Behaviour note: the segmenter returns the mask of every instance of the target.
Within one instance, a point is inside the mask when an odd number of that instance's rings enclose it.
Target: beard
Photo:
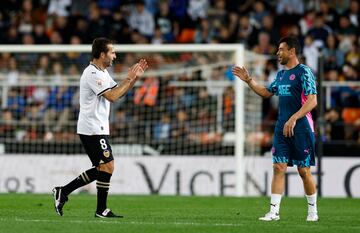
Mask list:
[[[109,60],[105,61],[105,66],[108,67],[112,66],[112,62],[109,58]]]
[[[281,66],[282,65],[286,65],[288,63],[289,59],[287,58],[282,58],[280,61]]]

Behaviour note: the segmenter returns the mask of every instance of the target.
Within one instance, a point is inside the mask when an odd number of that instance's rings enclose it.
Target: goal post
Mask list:
[[[244,150],[245,149],[244,144],[245,141],[244,116],[245,109],[244,104],[245,104],[244,97],[245,99],[244,90],[244,83],[236,78],[235,81],[235,95],[236,99],[235,106],[236,111],[235,112],[235,136],[236,134],[235,145],[236,173],[236,192],[238,196],[243,196],[245,193],[245,173]],[[243,66],[245,62],[244,61],[244,45],[237,47],[235,54],[235,64],[238,65]]]
[[[170,86],[162,90],[167,92],[190,91],[192,95],[184,97],[186,102],[195,98],[204,88],[214,97],[215,107],[209,111],[214,120],[204,119],[210,121],[211,126],[207,126],[213,131],[205,136],[192,132],[188,139],[193,140],[190,144],[182,144],[177,141],[165,142],[164,137],[160,143],[151,138],[155,126],[150,118],[159,113],[152,112],[152,108],[139,108],[137,114],[149,114],[138,118],[139,122],[146,121],[144,125],[140,125],[141,130],[134,135],[130,132],[126,135],[120,135],[118,140],[114,144],[114,149],[124,150],[129,145],[142,145],[128,150],[135,154],[145,153],[156,155],[168,154],[187,155],[226,155],[235,156],[236,166],[236,193],[240,196],[247,194],[244,187],[246,167],[244,160],[245,155],[257,155],[259,150],[255,149],[252,141],[250,146],[246,144],[248,134],[257,131],[260,124],[261,105],[258,99],[239,79],[232,77],[230,68],[234,65],[245,65],[251,70],[259,69],[257,58],[250,60],[243,44],[183,44],[167,45],[115,45],[115,50],[120,61],[111,70],[116,81],[120,81],[126,74],[126,66],[142,57],[150,60],[150,67],[144,78],[137,83],[134,89],[140,89],[148,78],[170,77],[165,84]],[[49,93],[54,86],[64,86],[76,89],[82,69],[78,68],[80,73],[63,72],[67,80],[53,80],[54,76],[51,72],[39,74],[34,71],[34,67],[27,66],[24,56],[39,60],[43,53],[51,59],[55,53],[53,65],[58,62],[70,70],[75,60],[67,59],[65,55],[70,53],[85,54],[90,59],[91,45],[0,45],[0,53],[18,61],[18,81],[11,83],[5,73],[0,74],[0,84],[3,108],[8,107],[9,89],[19,86],[19,91],[24,91],[21,87],[44,87]],[[21,137],[20,132],[16,136],[19,140],[14,144],[11,138],[2,138],[0,144],[4,151],[0,153],[32,153],[37,154],[61,150],[65,143],[68,149],[59,153],[79,153],[73,150],[73,137],[68,135],[60,139],[62,143],[59,147],[56,137],[54,141],[46,137],[44,130],[41,130],[41,138],[36,138],[31,136]],[[229,107],[224,101],[224,93],[228,88],[233,89],[235,94],[233,103],[234,117],[227,122],[224,118],[224,108]],[[157,107],[160,115],[156,119],[161,120],[167,107],[172,108],[171,104],[179,104],[168,100],[168,93],[163,93],[163,99],[158,103],[166,105]],[[195,130],[198,119],[191,114],[202,114],[197,107],[191,107],[187,116],[190,121],[190,130]],[[37,130],[37,125],[42,123],[23,121],[21,116],[12,124],[25,125],[29,128]],[[122,137],[130,137],[135,138],[133,142],[122,143]],[[137,94],[135,90],[131,95],[130,103],[133,105]],[[75,61],[83,62],[79,67],[87,66],[83,58]],[[67,126],[75,128],[74,119]],[[225,146],[231,146],[231,150],[224,151]],[[225,129],[224,123],[233,125]],[[149,138],[142,139],[142,136],[150,134]],[[212,104],[205,100],[200,104]],[[152,85],[150,80],[145,89]],[[164,121],[170,121],[164,116]],[[59,120],[53,120],[53,125]],[[182,148],[187,145],[192,148]],[[199,127],[201,131],[206,127]],[[38,63],[33,61],[33,66]],[[122,61],[126,64],[121,66]],[[70,130],[70,134],[75,131]],[[148,124],[150,129],[147,131]]]

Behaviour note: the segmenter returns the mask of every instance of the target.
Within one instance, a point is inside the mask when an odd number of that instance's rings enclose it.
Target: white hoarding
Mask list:
[[[150,194],[173,195],[216,195],[235,196],[236,175],[235,157],[206,157],[170,156],[148,157],[129,157],[115,157],[115,170],[112,180],[110,191],[113,194]],[[0,192],[22,192],[49,193],[54,186],[63,185],[70,181],[82,172],[91,167],[89,160],[85,155],[71,156],[63,156],[49,155],[45,156],[23,155],[0,156]],[[360,197],[360,158],[323,158],[323,182],[322,186],[323,196],[332,197]],[[246,157],[246,182],[243,187],[248,195],[270,194],[272,167],[270,158],[258,157]],[[296,168],[289,168],[286,178],[286,189],[285,194],[291,196],[303,196],[303,189],[301,180],[297,173]],[[94,183],[84,187],[79,191],[97,192]],[[317,170],[313,169],[314,175]]]

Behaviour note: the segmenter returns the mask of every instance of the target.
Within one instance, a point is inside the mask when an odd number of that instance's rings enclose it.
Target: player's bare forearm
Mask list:
[[[272,96],[272,92],[271,94],[264,86],[260,85],[251,77],[250,77],[249,73],[245,67],[241,66],[236,66],[232,68],[232,73],[240,79],[248,84],[249,86],[255,93],[264,98],[268,98]]]
[[[103,96],[104,97],[109,101],[112,102],[114,102],[126,94],[134,85],[138,77],[134,76],[135,77],[129,77],[129,76],[124,80],[122,81],[120,85],[104,93]]]
[[[303,117],[309,112],[314,109],[317,105],[317,98],[316,94],[312,94],[307,96],[307,99],[303,105],[292,117],[294,117],[296,120],[301,118]]]
[[[248,85],[255,93],[264,98],[268,98],[272,96],[273,94],[268,91],[265,86],[261,85],[260,85],[253,79],[251,79],[248,83]]]
[[[113,102],[125,95],[134,85],[137,79],[138,78],[132,79],[127,77],[119,86],[115,88],[110,92],[104,93],[104,95],[105,97],[105,94],[109,94],[107,99],[112,102]]]
[[[104,97],[111,102],[113,102],[117,100],[127,93],[134,85],[138,78],[143,75],[145,71],[148,67],[148,65],[145,59],[141,59],[139,62],[134,65],[129,69],[127,77],[119,86],[108,91],[103,94]]]

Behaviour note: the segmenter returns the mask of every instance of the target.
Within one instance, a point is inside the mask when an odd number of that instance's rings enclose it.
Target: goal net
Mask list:
[[[241,82],[237,85],[230,68],[235,64],[244,64],[244,53],[241,45],[163,45],[161,46],[116,46],[117,60],[109,70],[116,81],[120,82],[126,75],[128,68],[140,58],[147,59],[150,67],[146,74],[126,96],[112,106],[111,115],[111,140],[115,154],[124,155],[234,155],[236,142],[240,143],[241,153],[250,154],[260,154],[258,136],[261,119],[261,99],[255,96],[247,88],[243,89]],[[40,154],[47,153],[70,154],[83,153],[76,132],[76,121],[79,108],[78,97],[79,78],[83,69],[90,63],[90,45],[78,46],[1,46],[0,82],[1,102],[1,123],[0,153],[31,153]],[[245,62],[250,71],[261,77],[264,63],[260,58],[246,51]],[[236,116],[239,116],[239,132],[236,132]]]

